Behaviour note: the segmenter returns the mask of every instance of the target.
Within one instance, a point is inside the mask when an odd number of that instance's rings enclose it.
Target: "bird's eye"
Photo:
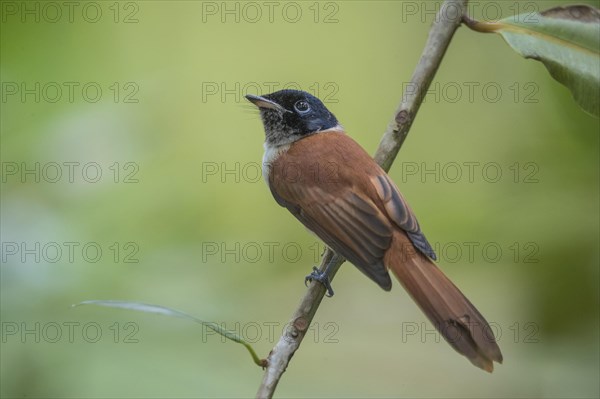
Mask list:
[[[309,111],[310,110],[310,106],[307,101],[301,100],[299,101],[298,101],[294,104],[294,108],[300,113],[305,113]]]

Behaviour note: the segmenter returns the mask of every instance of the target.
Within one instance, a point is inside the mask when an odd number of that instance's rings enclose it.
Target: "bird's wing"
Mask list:
[[[418,222],[412,210],[395,185],[383,170],[379,173],[371,176],[371,182],[383,204],[388,215],[396,225],[406,232],[414,246],[431,259],[436,260],[436,255],[434,251],[421,230]]]
[[[283,205],[299,220],[309,229],[319,236],[327,245],[350,261],[385,290],[391,290],[391,280],[383,262],[385,254],[391,243],[393,227],[387,218],[370,199],[348,189],[334,192],[320,186],[314,185],[288,183],[288,184],[272,187],[273,194],[279,203]]]

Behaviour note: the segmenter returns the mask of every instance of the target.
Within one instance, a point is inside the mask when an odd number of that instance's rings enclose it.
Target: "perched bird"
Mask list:
[[[489,372],[493,371],[493,362],[502,363],[502,355],[489,324],[473,305],[433,262],[437,258],[421,229],[413,212],[392,180],[361,146],[348,136],[335,117],[319,99],[306,92],[294,90],[282,90],[264,96],[246,95],[247,99],[259,108],[266,136],[264,146],[263,175],[277,203],[286,208],[302,223],[319,237],[334,251],[348,260],[383,289],[389,291],[392,285],[388,270],[393,273],[433,324],[451,346],[475,365]],[[327,277],[314,272],[311,277],[317,279],[329,287]]]

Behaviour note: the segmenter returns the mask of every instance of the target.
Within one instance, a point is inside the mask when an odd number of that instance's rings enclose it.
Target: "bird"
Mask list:
[[[245,98],[258,107],[265,134],[263,162],[263,176],[276,202],[287,210],[337,254],[355,265],[360,271],[386,291],[391,291],[392,283],[389,271],[393,274],[448,343],[474,365],[488,372],[493,372],[494,362],[502,363],[503,357],[491,327],[478,310],[435,264],[436,255],[421,229],[414,213],[394,182],[363,148],[347,134],[336,118],[317,97],[305,91],[286,89],[263,95],[246,94]],[[329,293],[333,295],[326,271],[320,274],[315,267],[307,278],[317,280],[325,285]]]

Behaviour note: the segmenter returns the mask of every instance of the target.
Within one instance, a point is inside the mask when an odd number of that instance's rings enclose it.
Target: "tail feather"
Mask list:
[[[489,372],[493,371],[493,362],[502,363],[502,354],[497,344],[491,328],[485,319],[471,303],[461,292],[441,271],[432,261],[418,251],[415,251],[408,238],[403,232],[395,232],[392,247],[386,254],[385,264],[393,273],[447,342],[457,351],[468,358],[474,365]]]

